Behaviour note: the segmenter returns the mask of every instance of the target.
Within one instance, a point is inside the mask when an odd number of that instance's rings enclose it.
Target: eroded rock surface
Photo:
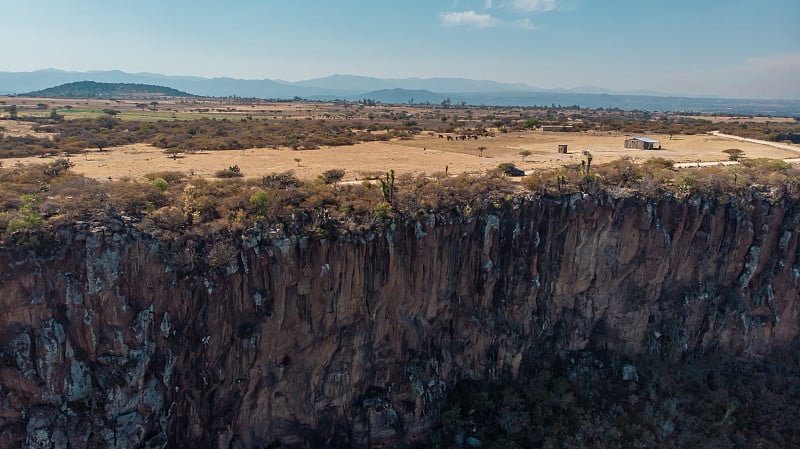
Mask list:
[[[204,246],[188,241],[180,257],[214,258],[216,268],[180,273],[168,251],[118,218],[79,224],[59,236],[65,246],[45,261],[8,252],[0,253],[0,447],[65,448],[194,447],[231,448],[265,447],[279,441],[284,445],[377,447],[422,438],[433,424],[451,387],[463,379],[491,380],[518,376],[528,362],[544,354],[597,348],[630,355],[647,351],[675,355],[694,350],[719,351],[756,358],[791,342],[798,335],[798,211],[794,203],[757,198],[730,204],[669,198],[658,200],[578,196],[528,200],[452,223],[437,217],[389,226],[384,231],[355,238],[322,240],[253,231],[243,237]]]

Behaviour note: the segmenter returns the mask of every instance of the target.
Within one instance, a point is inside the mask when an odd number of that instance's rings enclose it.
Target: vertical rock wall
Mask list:
[[[0,446],[41,448],[182,447],[251,448],[272,444],[380,446],[422,437],[435,422],[449,388],[463,379],[493,380],[520,376],[532,359],[573,350],[602,349],[629,355],[650,351],[677,357],[688,351],[723,351],[756,358],[792,341],[798,334],[798,213],[794,204],[757,198],[730,204],[668,198],[657,201],[574,196],[564,198],[520,200],[513,205],[451,223],[432,215],[427,221],[393,225],[382,232],[349,239],[319,240],[306,237],[270,238],[256,231],[237,241],[185,242],[183,252],[205,247],[216,268],[179,276],[172,261],[186,254],[170,254],[121,220],[79,224],[59,236],[65,245],[52,259],[36,260],[6,252],[0,256]]]

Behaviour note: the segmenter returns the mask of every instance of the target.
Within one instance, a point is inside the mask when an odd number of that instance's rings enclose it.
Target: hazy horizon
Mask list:
[[[800,14],[800,3],[788,0],[676,2],[652,4],[631,0],[615,1],[613,6],[587,0],[497,0],[408,1],[397,4],[352,0],[320,4],[306,0],[290,2],[207,1],[148,1],[110,5],[99,1],[45,1],[7,4],[4,30],[7,40],[0,71],[23,72],[51,68],[76,72],[113,70],[166,75],[300,81],[338,74],[390,78],[461,78],[526,84],[536,88],[551,89],[595,86],[619,92],[648,91],[669,95],[739,98],[800,99],[800,35],[793,23]]]

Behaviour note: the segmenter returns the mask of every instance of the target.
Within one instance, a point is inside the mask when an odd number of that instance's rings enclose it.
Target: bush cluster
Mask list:
[[[624,158],[612,162],[591,165],[591,173],[586,168],[586,164],[575,164],[556,169],[538,171],[524,178],[523,184],[532,191],[547,194],[560,194],[578,191],[593,194],[603,191],[609,191],[620,194],[634,194],[648,196],[656,196],[664,193],[696,195],[723,201],[728,198],[741,195],[753,189],[768,192],[776,189],[794,198],[800,197],[800,169],[779,160],[767,159],[743,159],[739,165],[729,166],[716,166],[678,170],[674,169],[672,161],[661,158],[652,158],[639,165],[629,159]]]
[[[299,180],[292,172],[276,173],[257,179],[231,177],[215,180],[192,178],[173,172],[152,173],[143,181],[129,180],[99,182],[71,173],[69,160],[61,159],[50,164],[0,168],[0,232],[8,244],[13,243],[12,234],[40,230],[52,233],[56,228],[102,214],[106,216],[126,217],[136,223],[139,229],[165,240],[180,235],[218,235],[243,232],[258,223],[290,233],[327,237],[365,232],[370,229],[384,226],[387,220],[404,216],[421,218],[434,213],[442,217],[459,216],[504,201],[518,188],[497,173],[479,178],[465,175],[455,177],[402,175],[385,187],[392,192],[386,192],[376,183],[338,184],[342,170],[331,170],[313,180]],[[240,175],[235,166],[224,171]],[[37,198],[37,202],[30,202],[31,194]]]
[[[0,133],[0,157],[15,157],[50,154],[57,152],[75,153],[88,149],[100,149],[135,143],[145,143],[173,152],[225,150],[262,147],[302,150],[316,149],[322,146],[337,146],[350,145],[364,141],[388,140],[399,137],[409,137],[420,130],[415,127],[410,128],[400,123],[373,124],[368,127],[361,123],[355,123],[318,120],[248,120],[244,122],[225,119],[209,119],[161,121],[155,123],[120,120],[112,116],[106,115],[91,119],[75,119],[36,126],[35,131],[53,133],[53,138],[32,136],[16,137],[5,137]]]
[[[60,159],[46,165],[0,168],[0,232],[6,235],[92,215],[99,211],[132,217],[151,233],[183,232],[189,227],[204,227],[203,234],[208,235],[223,230],[243,230],[259,220],[279,225],[288,232],[332,235],[366,230],[394,217],[408,216],[417,219],[433,214],[461,216],[507,199],[519,193],[520,185],[512,183],[498,170],[480,177],[466,175],[448,176],[442,173],[413,176],[405,173],[390,181],[338,184],[342,170],[329,170],[313,181],[300,180],[291,172],[270,174],[259,180],[244,180],[236,166],[224,170],[226,179],[214,180],[195,179],[176,172],[153,173],[144,182],[130,180],[102,183],[71,173],[68,159]],[[553,170],[538,171],[523,179],[522,186],[537,194],[564,195],[575,193],[659,196],[665,194],[702,196],[722,201],[755,189],[800,198],[800,170],[780,160],[747,159],[737,166],[674,170],[671,161],[655,158],[640,164],[624,159],[602,164],[580,164]],[[43,221],[33,220],[33,212],[41,216]],[[30,202],[31,195],[40,199],[36,202]]]

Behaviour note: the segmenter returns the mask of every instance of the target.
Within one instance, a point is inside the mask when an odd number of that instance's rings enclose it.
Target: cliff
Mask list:
[[[575,195],[566,197],[526,198],[452,222],[433,215],[420,221],[398,222],[377,233],[337,240],[281,235],[258,226],[235,238],[185,236],[170,249],[123,217],[106,217],[60,230],[58,250],[46,259],[8,250],[0,253],[0,431],[0,446],[41,448],[164,447],[254,448],[272,445],[377,447],[420,440],[438,424],[442,405],[458,383],[468,379],[492,382],[523,377],[537,359],[587,350],[605,351],[629,358],[648,353],[669,361],[687,354],[723,353],[747,359],[765,357],[797,338],[800,267],[797,232],[800,215],[795,203],[756,196],[730,203],[668,197],[656,200]]]

